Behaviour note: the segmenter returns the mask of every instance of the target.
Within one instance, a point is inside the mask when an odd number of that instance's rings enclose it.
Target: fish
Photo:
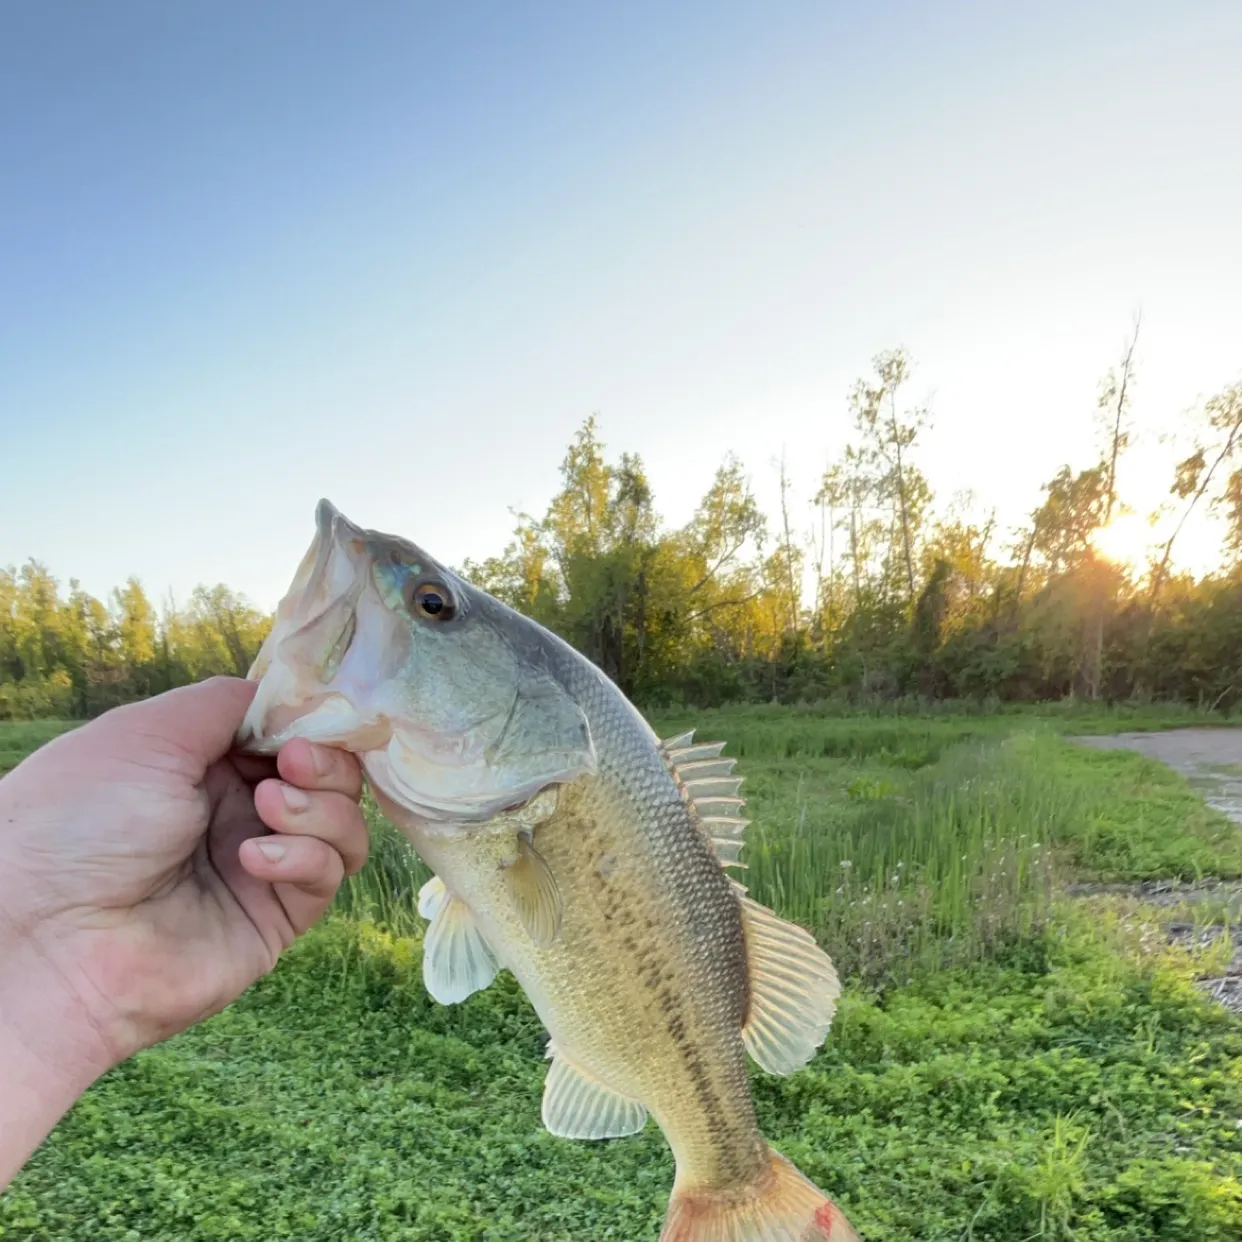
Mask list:
[[[418,894],[418,911],[426,920],[422,977],[434,1000],[461,1003],[507,969],[516,978],[550,1035],[540,1119],[551,1135],[592,1141],[636,1134],[653,1118],[673,1151],[676,1171],[660,1242],[857,1242],[858,1235],[835,1202],[765,1141],[758,1125],[749,1083],[748,1056],[771,1074],[787,1075],[807,1064],[829,1031],[841,985],[830,959],[809,933],[754,901],[730,872],[740,866],[745,806],[723,742],[697,742],[693,731],[662,740],[611,679],[561,638],[468,582],[409,540],[357,526],[324,499],[316,510],[316,532],[248,675],[259,684],[236,741],[243,749],[269,755],[297,736],[356,752],[375,800],[434,874]]]

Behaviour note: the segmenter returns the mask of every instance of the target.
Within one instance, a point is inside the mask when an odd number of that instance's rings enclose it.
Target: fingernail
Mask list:
[[[324,776],[329,773],[331,766],[331,758],[324,748],[311,744],[311,751],[312,763],[317,775]]]
[[[279,862],[286,854],[286,845],[270,840],[260,840],[255,843],[266,859],[271,862]]]
[[[293,813],[300,813],[306,811],[310,805],[310,799],[304,791],[294,786],[286,784],[281,787],[286,809]]]

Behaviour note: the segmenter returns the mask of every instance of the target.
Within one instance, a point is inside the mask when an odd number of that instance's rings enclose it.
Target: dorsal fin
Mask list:
[[[684,747],[689,746],[693,738],[695,730],[692,729],[661,742],[661,747],[668,753]]]
[[[675,747],[671,744],[683,739],[673,739],[671,743],[666,743],[666,752],[671,760],[678,765],[715,758],[720,755],[727,743],[722,742],[691,744]],[[686,737],[691,735],[682,735]]]
[[[720,758],[725,742],[693,743],[694,730],[690,730],[660,743],[664,756],[686,797],[695,808],[699,821],[710,840],[722,867],[746,868],[738,858],[743,842],[743,832],[749,821],[740,814],[745,800],[737,795],[743,779],[731,775],[736,758]]]
[[[673,762],[683,780],[687,781],[714,778],[726,778],[730,776],[737,761],[733,758],[704,757],[699,759],[674,758]],[[683,756],[696,751],[701,748],[690,748],[677,754]],[[715,745],[702,750],[715,749]]]

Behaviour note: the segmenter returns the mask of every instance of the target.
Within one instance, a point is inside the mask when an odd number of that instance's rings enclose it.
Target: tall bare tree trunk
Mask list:
[[[836,621],[835,534],[835,509],[829,505],[828,540],[828,563],[829,567],[828,586],[829,595],[827,608],[830,625],[834,633]]]
[[[817,536],[812,524],[811,540],[815,555],[815,578],[813,624],[819,626],[821,634],[823,630],[823,608],[824,604],[823,593],[823,566],[826,549],[826,504],[822,496],[818,499],[819,519],[819,530]]]
[[[857,487],[851,487],[850,546],[855,610],[861,605],[861,573],[858,528],[858,504]]]
[[[1039,528],[1038,513],[1033,517],[1031,531],[1024,550],[1008,620],[1009,628],[1012,629],[1020,609],[1025,582]]]
[[[1136,315],[1131,334],[1122,359],[1119,377],[1111,381],[1109,409],[1112,415],[1107,448],[1107,485],[1104,520],[1105,527],[1112,521],[1117,498],[1116,473],[1120,453],[1129,443],[1129,432],[1123,425],[1129,399],[1129,390],[1133,380],[1134,356],[1141,326],[1141,312]],[[1102,589],[1096,594],[1093,632],[1089,640],[1089,656],[1084,678],[1089,699],[1098,700],[1101,683],[1105,613],[1105,602]]]
[[[791,534],[788,515],[787,494],[789,486],[784,453],[783,451],[780,463],[780,495],[784,542],[785,561],[789,595],[789,627],[791,634],[798,630],[798,608],[800,592],[796,590],[794,578],[794,569]]]
[[[909,524],[906,492],[902,458],[900,437],[896,414],[896,389],[889,393],[891,423],[895,453],[897,487],[899,503],[899,511],[904,558],[907,576],[908,598],[913,601],[915,591],[915,580],[912,556],[912,543]]]

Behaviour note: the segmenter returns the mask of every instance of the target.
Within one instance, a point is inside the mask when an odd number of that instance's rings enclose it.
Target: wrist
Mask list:
[[[0,1185],[2,1189],[72,1105],[110,1065],[99,1052],[99,1042],[84,1015],[74,1013],[54,979],[0,969]]]
[[[22,1165],[96,1077],[83,1066],[60,1068],[50,1064],[42,1053],[33,1052],[25,1040],[11,1031],[0,1020],[0,1189],[4,1188]]]

